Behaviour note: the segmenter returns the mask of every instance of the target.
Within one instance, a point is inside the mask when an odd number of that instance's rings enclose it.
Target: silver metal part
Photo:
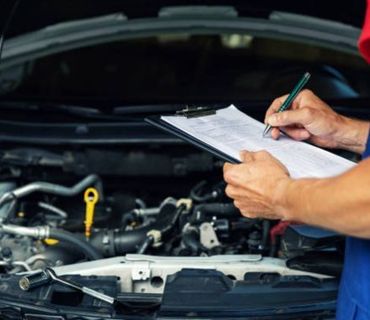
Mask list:
[[[100,292],[87,287],[82,286],[81,289],[82,292],[95,298],[106,302],[110,304],[114,304],[115,300],[113,297],[107,295]]]
[[[200,224],[200,241],[203,246],[209,249],[211,249],[220,245],[217,235],[211,223],[207,222]]]
[[[19,267],[24,270],[21,271],[31,271],[32,269],[29,264],[23,261],[1,261],[0,259],[0,266],[10,268],[16,269],[18,273],[19,271]],[[14,271],[10,271],[9,273],[14,273]]]
[[[29,287],[29,281],[26,277],[22,277],[19,281],[19,286],[23,291],[27,291]]]
[[[22,277],[19,281],[19,286],[22,290],[26,291],[48,284],[52,282],[56,282],[64,286],[69,287],[82,292],[95,298],[106,302],[112,305],[115,301],[114,298],[98,291],[78,284],[59,277],[52,268],[46,268],[39,272],[29,274]]]
[[[0,232],[17,235],[27,236],[39,239],[44,239],[49,238],[50,231],[50,227],[48,226],[25,227],[16,225],[6,224],[1,224],[0,227]]]
[[[79,286],[81,285],[66,280],[61,278],[55,273],[53,269],[49,268],[46,268],[45,271],[50,277],[52,280],[65,286],[69,287],[82,291],[82,292],[95,298],[106,302],[112,305],[115,301],[116,300],[112,297],[102,293],[90,288],[83,286]]]
[[[162,293],[167,277],[185,268],[200,269],[210,269],[217,270],[237,280],[243,280],[246,273],[251,272],[276,273],[283,275],[308,275],[319,278],[328,278],[328,276],[319,274],[312,273],[289,269],[286,265],[285,260],[274,258],[264,258],[260,255],[222,255],[207,257],[163,257],[144,255],[131,254],[123,257],[117,257],[63,266],[53,268],[58,275],[70,274],[91,275],[110,275],[119,277],[122,292],[131,293],[145,292],[148,293]]]
[[[56,214],[57,215],[64,219],[66,219],[68,218],[68,214],[63,210],[48,203],[42,202],[41,201],[37,203],[39,207],[49,211]]]
[[[34,182],[5,193],[1,196],[0,201],[0,206],[1,206],[15,198],[18,199],[26,196],[32,193],[37,192],[42,192],[62,196],[73,196],[78,194],[85,190],[86,188],[99,182],[99,177],[93,174],[86,177],[75,185],[71,187],[67,187],[60,185],[50,183],[46,182]]]
[[[0,198],[5,194],[9,193],[10,192],[16,188],[16,184],[13,182],[1,182],[0,185]],[[5,220],[8,216],[8,215],[12,213],[11,206],[13,205],[10,203],[8,203],[1,207],[0,208],[0,222]]]

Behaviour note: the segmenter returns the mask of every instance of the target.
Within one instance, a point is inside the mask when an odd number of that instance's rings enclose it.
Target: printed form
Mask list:
[[[296,141],[284,135],[279,138],[279,140],[274,140],[270,137],[262,137],[262,133],[265,127],[264,124],[248,116],[232,105],[223,109],[217,110],[216,114],[195,118],[187,118],[183,116],[162,116],[161,119],[203,142],[240,161],[239,151],[243,150],[254,151],[266,150],[282,162],[288,169],[292,178],[315,177],[328,177],[337,175],[353,167],[355,163],[319,148],[303,142]]]

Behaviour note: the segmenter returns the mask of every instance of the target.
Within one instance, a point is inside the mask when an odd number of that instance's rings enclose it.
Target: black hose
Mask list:
[[[66,242],[70,244],[75,248],[80,251],[90,260],[95,260],[102,259],[103,257],[99,251],[89,243],[85,240],[67,231],[58,229],[50,229],[50,238],[62,241],[62,242]]]
[[[193,213],[190,219],[191,222],[194,223],[197,221],[202,221],[206,219],[207,217],[212,216],[223,217],[227,218],[234,217],[239,217],[240,213],[236,207],[231,203],[208,203],[204,204],[200,204],[195,206],[193,212]]]
[[[148,230],[149,232],[154,225],[150,225],[145,227],[129,231],[118,231],[113,233],[113,241],[115,252],[115,254],[124,254],[128,252],[136,252],[141,243],[144,241],[147,236]]]
[[[162,226],[162,225],[160,222],[156,224],[160,224],[158,229],[159,229],[162,235],[162,236],[166,236],[175,226],[179,218],[182,213],[186,208],[187,207],[183,204],[176,208],[176,209],[170,220],[166,225]]]
[[[207,250],[200,242],[199,237],[199,233],[195,230],[197,229],[189,229],[184,232],[182,236],[182,241],[185,247],[191,251],[191,255],[197,255],[202,251],[207,251]]]
[[[207,194],[201,194],[203,190],[202,189],[206,186],[207,182],[206,181],[202,181],[196,185],[190,192],[190,198],[195,201],[198,202],[205,202],[214,199],[215,197],[212,192]]]
[[[262,247],[265,249],[267,247],[269,238],[270,231],[270,227],[271,223],[269,220],[264,220],[262,223],[263,228],[262,239]]]
[[[111,256],[125,254],[129,252],[138,252],[138,250],[143,250],[143,244],[144,246],[144,251],[148,249],[147,244],[144,244],[148,236],[147,235],[150,230],[158,230],[161,234],[162,238],[167,238],[176,226],[182,213],[186,209],[185,205],[176,206],[176,202],[167,202],[161,209],[156,221],[149,225],[129,231],[125,231],[124,229],[117,230],[107,229],[103,229],[92,233],[91,242],[101,252],[106,256]],[[151,245],[150,241],[148,245]]]

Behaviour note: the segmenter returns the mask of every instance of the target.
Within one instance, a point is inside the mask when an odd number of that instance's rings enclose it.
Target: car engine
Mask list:
[[[234,256],[245,255],[289,259],[290,266],[302,270],[334,275],[340,273],[340,257],[341,237],[330,232],[319,236],[310,234],[287,222],[244,218],[224,193],[225,186],[221,174],[221,163],[210,156],[199,152],[185,153],[184,158],[179,159],[175,149],[164,155],[160,150],[141,153],[136,149],[126,152],[102,150],[52,152],[41,149],[18,148],[3,152],[1,156],[0,211],[0,264],[2,273],[14,273],[74,264],[81,262],[132,254],[183,258],[193,257]],[[76,176],[76,171],[90,171],[93,166],[97,172]],[[335,260],[332,250],[323,253],[322,248],[335,248]],[[111,156],[103,162],[103,154]],[[125,175],[124,166],[132,176]],[[124,167],[112,163],[123,163]]]
[[[125,193],[105,194],[103,190],[104,182],[96,175],[92,174],[87,176],[71,187],[42,181],[19,186],[11,182],[3,182],[0,186],[2,195],[0,201],[2,223],[1,228],[2,236],[0,241],[3,271],[14,273],[23,270],[29,270],[72,263],[85,259],[92,260],[131,253],[173,256],[207,256],[221,254],[259,253],[268,255],[273,253],[273,248],[268,246],[269,241],[270,221],[256,221],[241,217],[240,213],[225,197],[223,192],[224,186],[222,182],[209,186],[205,180],[197,183],[184,198],[167,197],[150,208],[144,200]],[[87,204],[82,196],[85,190],[96,190],[100,200],[94,208],[93,228],[90,235],[86,235],[84,222]],[[69,201],[80,196],[80,201]]]

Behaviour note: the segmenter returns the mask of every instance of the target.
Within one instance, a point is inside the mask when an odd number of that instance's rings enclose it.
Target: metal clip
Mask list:
[[[187,118],[193,118],[205,116],[212,115],[216,114],[216,110],[210,107],[192,107],[186,106],[186,108],[182,110],[177,111],[176,114],[176,115],[180,116],[184,116]]]

